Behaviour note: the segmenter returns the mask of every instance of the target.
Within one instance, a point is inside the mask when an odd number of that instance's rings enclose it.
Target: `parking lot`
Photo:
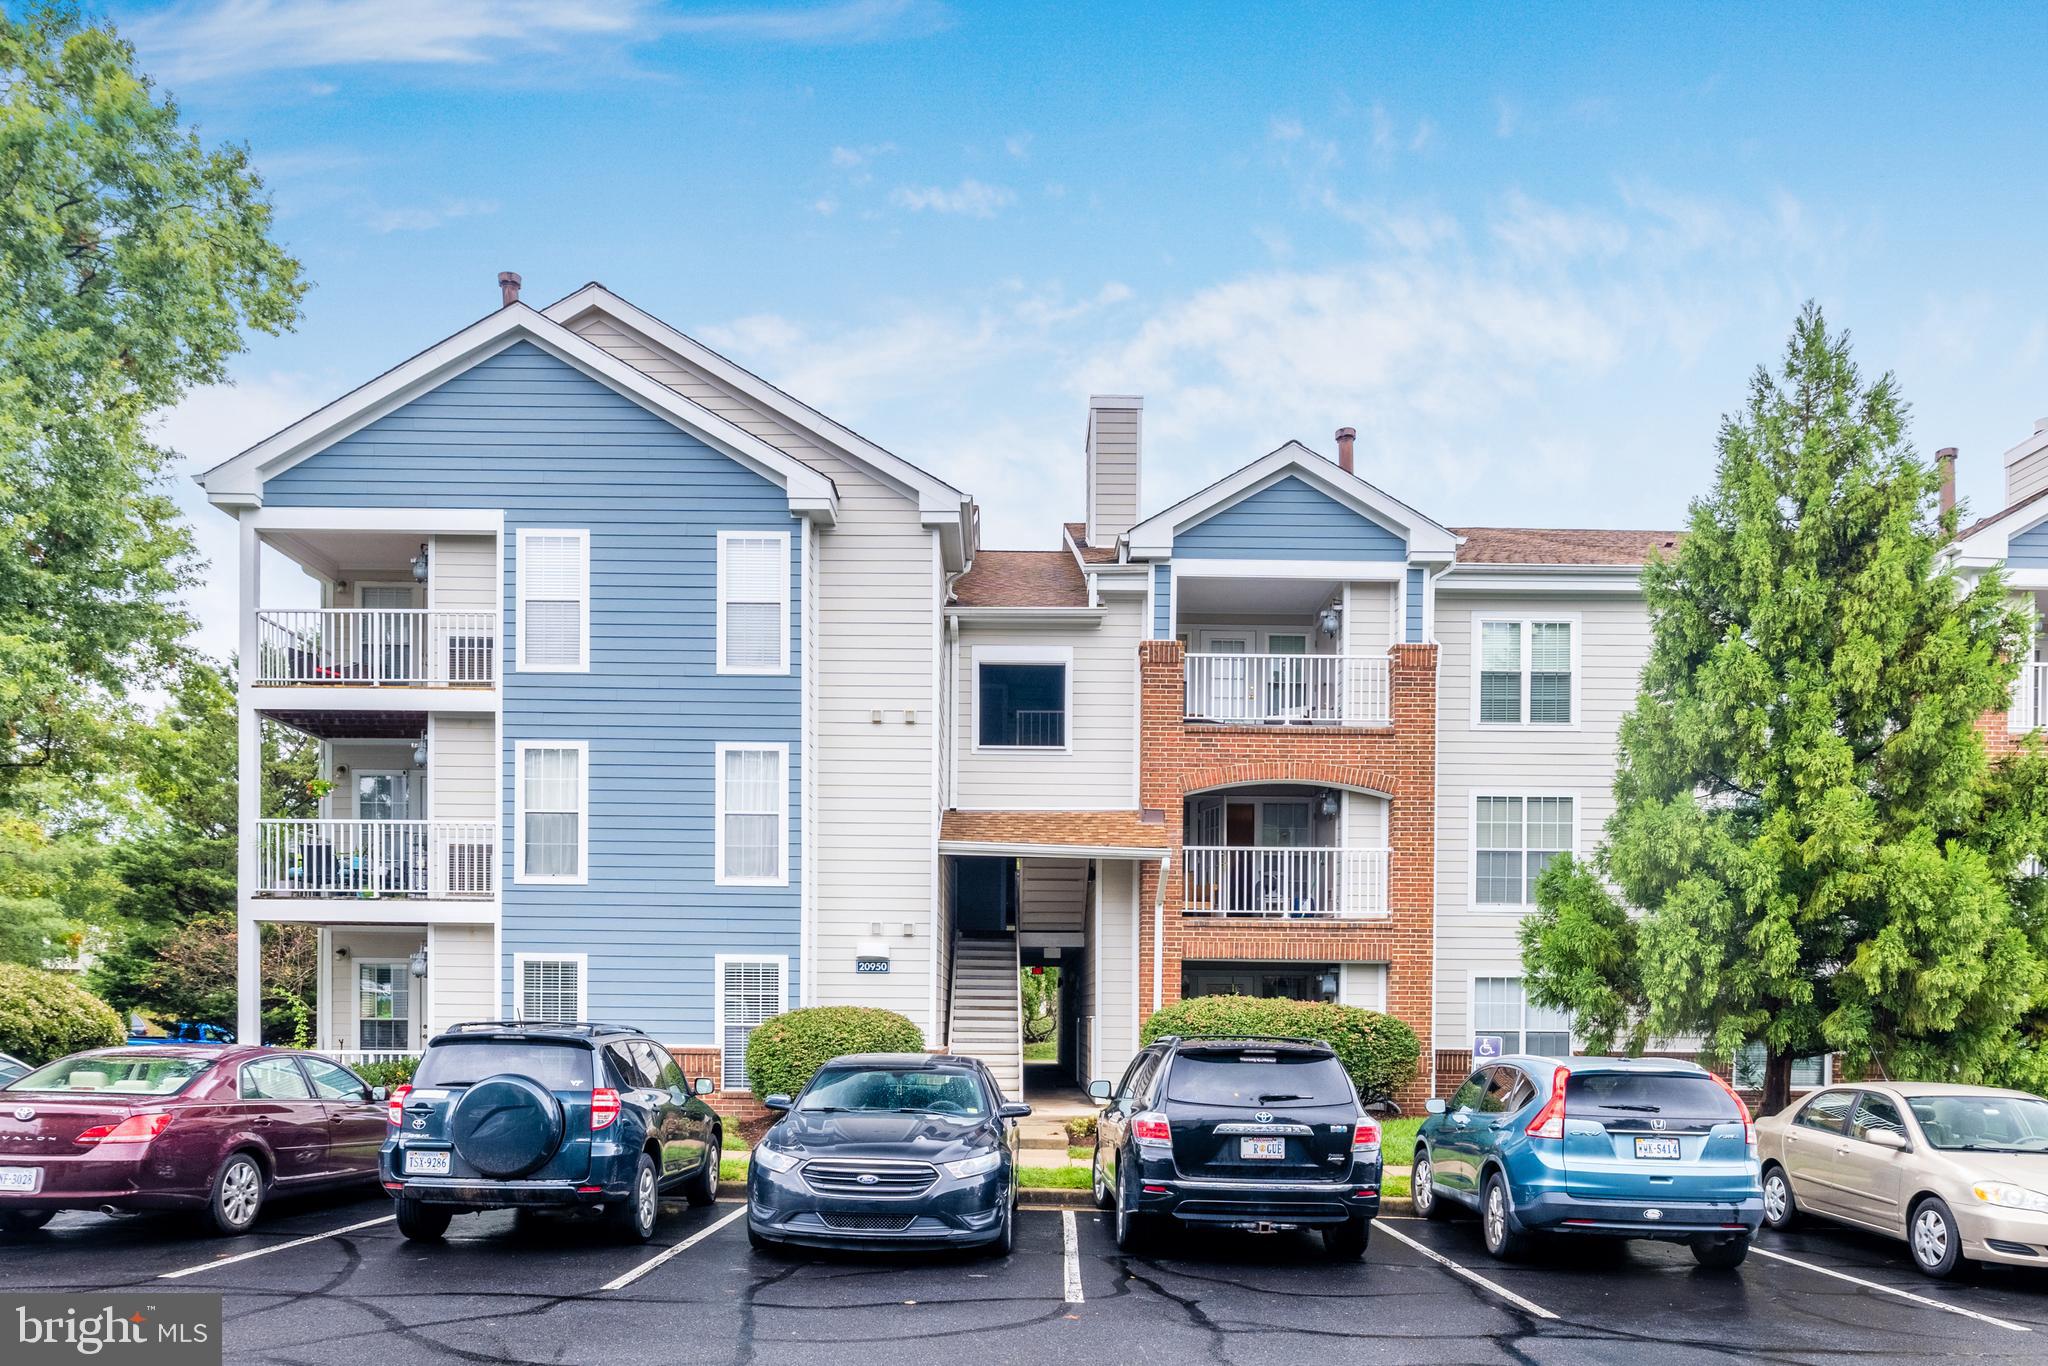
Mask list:
[[[1701,1272],[1684,1248],[1560,1246],[1511,1267],[1488,1260],[1472,1223],[1382,1222],[1364,1263],[1332,1265],[1306,1236],[1184,1235],[1158,1255],[1123,1257],[1093,1210],[1028,1210],[1021,1219],[1017,1252],[1008,1259],[755,1254],[745,1239],[743,1205],[667,1206],[653,1243],[621,1247],[587,1224],[552,1223],[521,1233],[508,1213],[458,1218],[445,1245],[409,1244],[397,1235],[384,1197],[279,1203],[251,1235],[229,1241],[200,1237],[175,1220],[63,1214],[42,1233],[0,1241],[0,1283],[14,1290],[131,1288],[224,1293],[229,1360],[395,1364],[432,1359],[521,1362],[929,1363],[940,1352],[997,1361],[1087,1360],[1270,1362],[1338,1352],[1341,1361],[1562,1362],[1819,1361],[1844,1357],[2033,1359],[2048,1355],[2048,1274],[1989,1268],[1953,1285],[1919,1278],[1897,1244],[1821,1228],[1765,1238],[1739,1273]]]

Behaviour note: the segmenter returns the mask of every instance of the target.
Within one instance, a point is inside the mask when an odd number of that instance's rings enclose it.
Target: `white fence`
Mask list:
[[[1229,654],[1191,654],[1186,657],[1186,715],[1188,719],[1239,724],[1311,723],[1382,726],[1390,721],[1390,661],[1386,655]]]
[[[315,1050],[319,1055],[353,1068],[374,1064],[417,1058],[419,1054],[417,1050],[357,1050],[320,1049]]]
[[[2008,716],[2009,730],[2016,735],[2048,727],[2048,662],[2029,662],[2022,663],[2020,675],[2014,686],[2013,704]]]
[[[1382,917],[1388,913],[1387,888],[1389,850],[1333,847],[1271,848],[1188,846],[1183,848],[1183,908],[1190,914],[1279,918],[1348,919]]]
[[[274,897],[476,899],[491,897],[495,887],[497,826],[491,821],[264,819],[259,826],[256,895]]]
[[[257,611],[258,639],[257,682],[264,685],[481,686],[494,682],[497,614],[491,611],[375,608],[367,609],[269,609]]]

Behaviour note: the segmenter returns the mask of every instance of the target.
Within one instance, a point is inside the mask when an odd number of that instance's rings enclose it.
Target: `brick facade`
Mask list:
[[[1182,961],[1229,960],[1387,963],[1387,1010],[1411,1026],[1421,1041],[1424,1064],[1416,1081],[1398,1098],[1405,1107],[1418,1107],[1427,1094],[1433,1008],[1437,646],[1430,644],[1397,644],[1391,650],[1392,725],[1377,727],[1221,726],[1185,720],[1184,648],[1178,641],[1152,640],[1139,645],[1142,699],[1140,781],[1142,807],[1165,812],[1166,843],[1175,851],[1175,867],[1165,876],[1160,988],[1162,1005],[1179,1000]],[[1183,915],[1181,868],[1185,798],[1218,787],[1289,781],[1370,790],[1388,797],[1389,915],[1383,920],[1273,922]],[[1161,893],[1159,865],[1143,864],[1139,905],[1139,999],[1141,1020],[1152,1012],[1155,912]]]
[[[687,1078],[707,1077],[711,1079],[715,1089],[706,1100],[718,1113],[736,1122],[763,1121],[770,1114],[753,1094],[743,1091],[724,1091],[721,1072],[722,1056],[718,1048],[677,1046],[669,1049]]]

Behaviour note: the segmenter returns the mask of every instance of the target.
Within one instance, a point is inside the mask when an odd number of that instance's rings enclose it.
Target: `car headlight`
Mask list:
[[[967,1178],[981,1175],[994,1171],[1000,1166],[1002,1155],[1000,1151],[993,1151],[978,1156],[946,1164],[945,1168],[949,1175],[956,1178]]]
[[[1973,1185],[1972,1192],[1979,1201],[1994,1206],[2048,1213],[2048,1194],[2007,1183],[1986,1181]]]
[[[772,1172],[785,1172],[797,1167],[800,1159],[795,1156],[764,1147],[756,1149],[752,1155],[752,1161]]]

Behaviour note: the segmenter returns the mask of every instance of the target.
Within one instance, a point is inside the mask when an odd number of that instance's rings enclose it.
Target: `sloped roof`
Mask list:
[[[2015,513],[2048,497],[2048,487],[2004,508],[1982,518],[1958,532],[1957,540],[1966,540],[1980,531],[2005,519]]]
[[[1163,820],[1146,821],[1141,810],[1103,811],[1014,810],[972,811],[948,810],[942,816],[941,841],[966,844],[1119,849],[1127,848],[1137,852],[1163,852],[1169,843]]]
[[[1015,551],[981,550],[976,554],[971,569],[954,583],[955,606],[1032,607],[1089,606],[1089,594],[1083,574],[1073,555],[1065,549],[1053,551]]]
[[[1105,547],[1090,545],[1086,538],[1086,523],[1077,522],[1063,524],[1066,533],[1085,563],[1094,564],[1116,562],[1117,552],[1115,545]]]
[[[1458,564],[1597,565],[1629,566],[1646,563],[1652,550],[1667,554],[1674,550],[1681,534],[1676,531],[1478,527],[1450,528],[1464,539],[1457,552]]]

